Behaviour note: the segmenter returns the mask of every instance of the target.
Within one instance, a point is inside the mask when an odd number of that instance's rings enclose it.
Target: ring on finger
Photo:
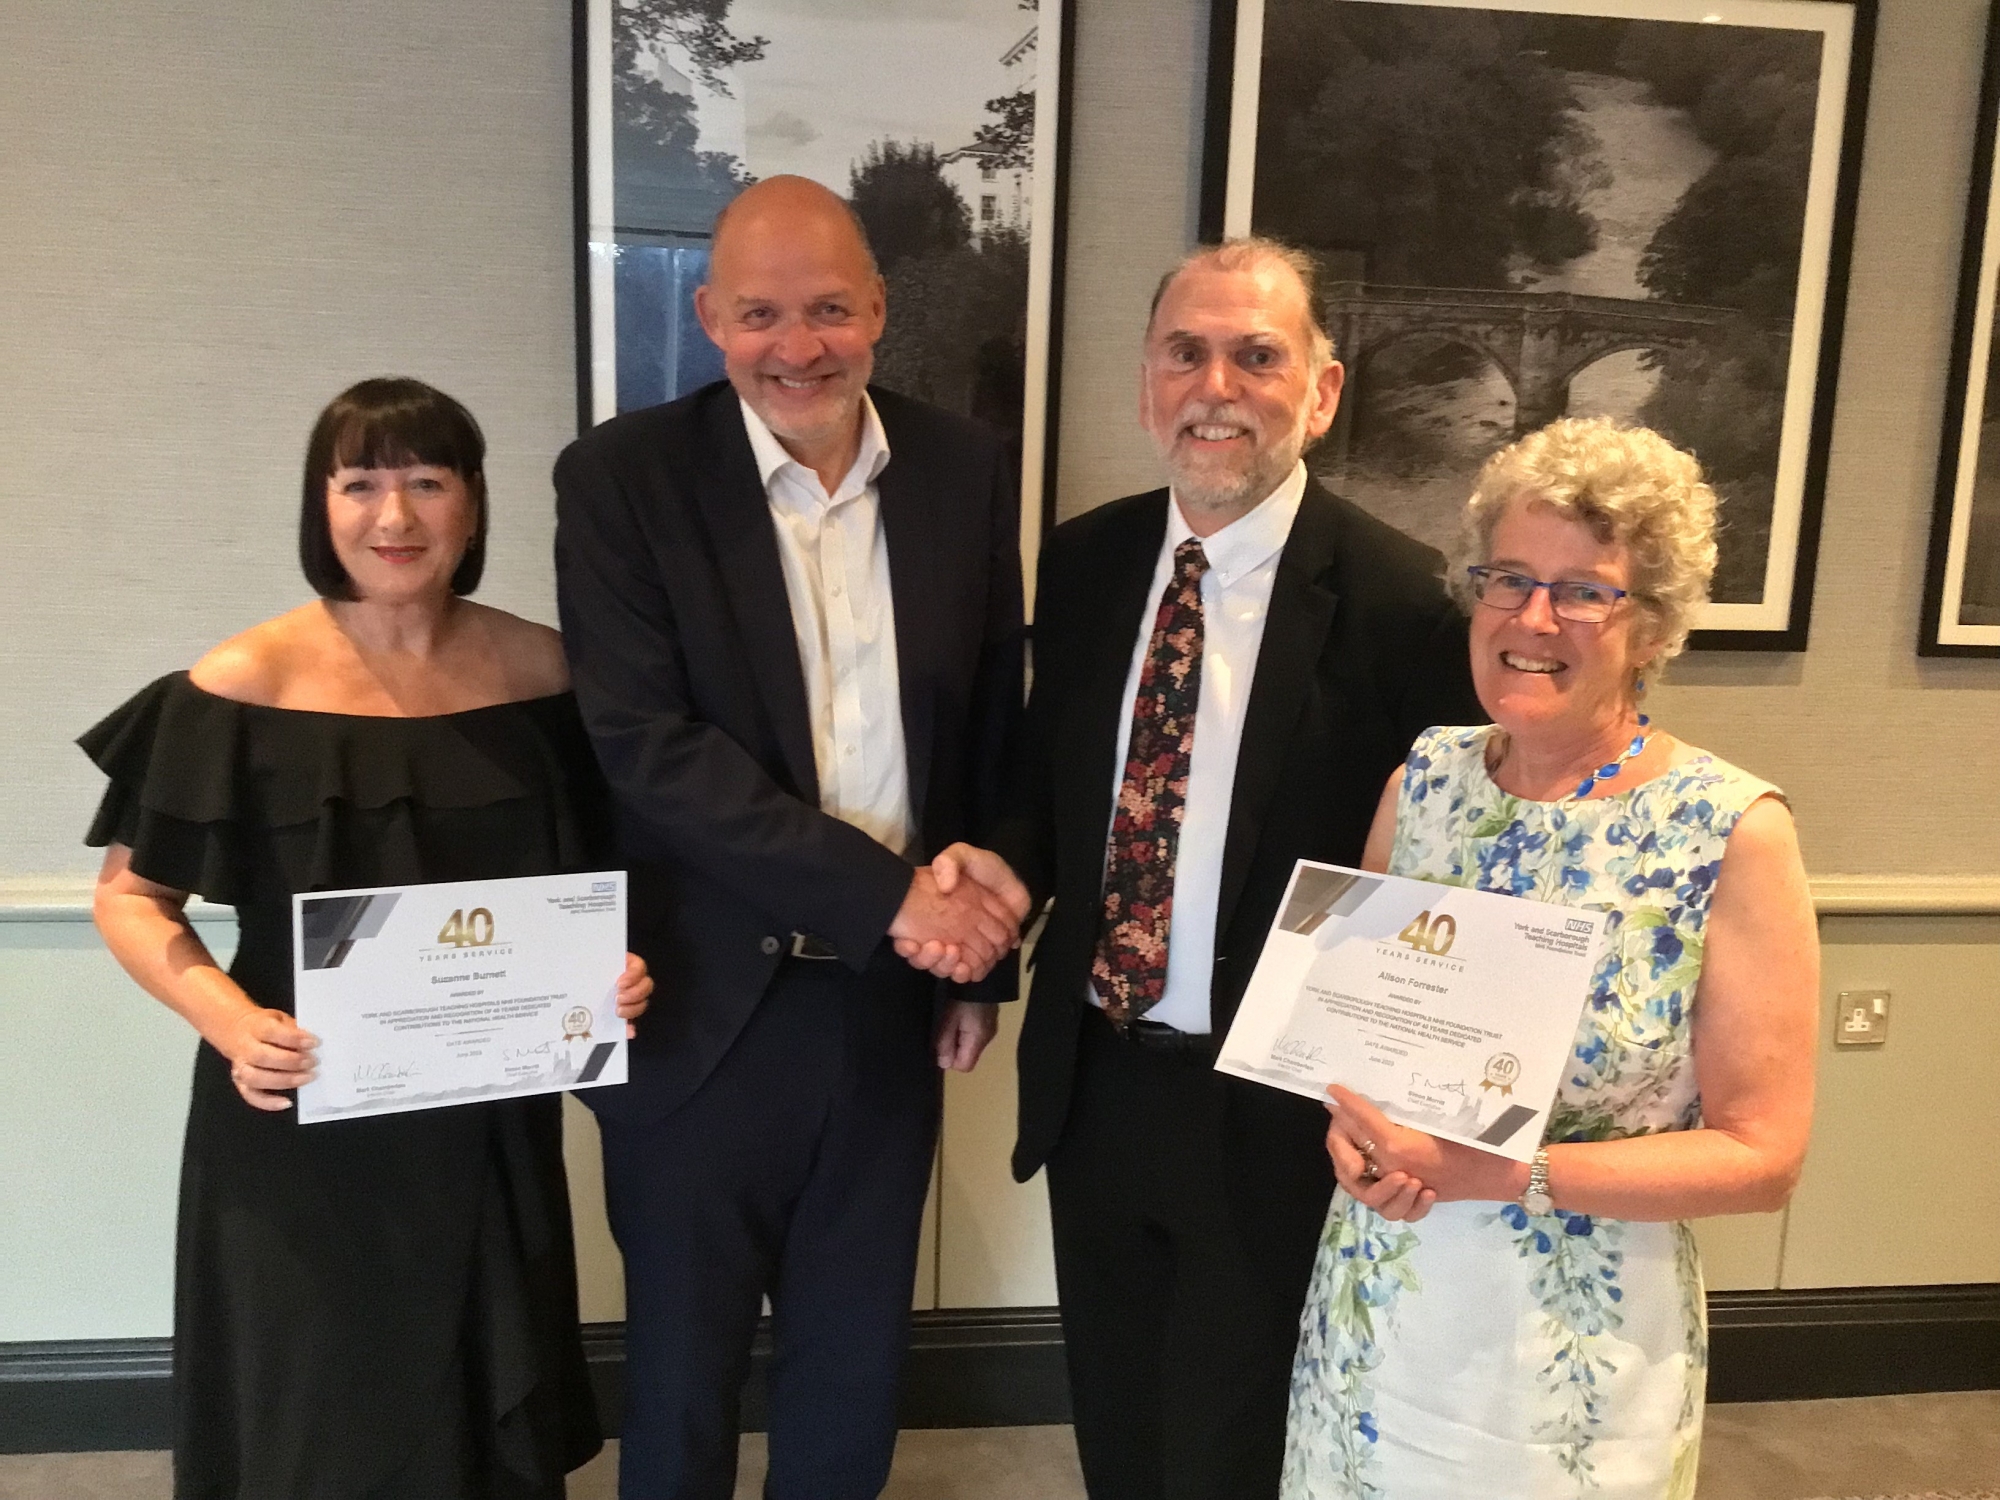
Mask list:
[[[1354,1143],[1356,1150],[1365,1157],[1372,1158],[1377,1144],[1370,1139],[1365,1139]]]
[[[1379,1164],[1370,1157],[1366,1162],[1361,1174],[1363,1179],[1369,1181],[1378,1181],[1382,1174]]]

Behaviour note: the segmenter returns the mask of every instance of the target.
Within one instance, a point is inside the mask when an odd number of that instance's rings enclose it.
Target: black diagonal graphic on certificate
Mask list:
[[[595,1043],[575,1082],[579,1084],[590,1083],[597,1079],[617,1049],[617,1043],[613,1042]]]
[[[1496,1146],[1502,1145],[1539,1112],[1519,1104],[1509,1106],[1476,1138],[1483,1143]]]
[[[399,898],[397,892],[301,899],[300,907],[301,961],[305,970],[338,968],[355,943],[378,935]]]

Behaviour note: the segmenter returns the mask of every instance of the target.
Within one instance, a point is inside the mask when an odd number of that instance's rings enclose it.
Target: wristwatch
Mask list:
[[[1529,1176],[1526,1188],[1518,1201],[1521,1207],[1530,1215],[1539,1216],[1550,1214],[1554,1207],[1548,1184],[1549,1160],[1546,1148],[1538,1148],[1531,1159]]]

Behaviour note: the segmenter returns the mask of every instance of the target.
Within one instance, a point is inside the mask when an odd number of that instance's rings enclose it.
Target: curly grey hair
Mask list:
[[[1655,432],[1601,418],[1563,418],[1519,439],[1487,461],[1461,514],[1460,533],[1446,581],[1464,609],[1474,603],[1465,567],[1490,560],[1492,532],[1511,501],[1524,496],[1543,502],[1562,515],[1585,524],[1602,543],[1623,546],[1631,559],[1631,598],[1644,615],[1656,666],[1682,651],[1696,610],[1706,599],[1717,556],[1715,537],[1718,497],[1704,479],[1699,461]]]

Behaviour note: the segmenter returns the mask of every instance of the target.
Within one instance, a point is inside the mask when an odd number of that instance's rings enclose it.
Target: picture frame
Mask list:
[[[988,421],[1012,438],[1020,461],[1022,550],[1028,579],[1054,502],[1071,77],[1069,0],[986,0],[985,5],[907,0],[891,13],[858,0],[572,0],[578,422],[581,431],[622,411],[670,400],[722,375],[720,356],[701,331],[692,307],[716,213],[749,181],[787,171],[817,179],[856,205],[888,286],[889,326],[876,350],[875,383]]]
[[[1990,13],[1970,186],[1932,526],[1927,556],[1918,651],[1922,656],[2000,658],[2000,391],[1994,354],[1996,280],[2000,280],[2000,161],[2000,5]]]
[[[1331,487],[1411,535],[1442,548],[1485,456],[1559,415],[1609,415],[1655,427],[1700,458],[1723,501],[1716,582],[1689,644],[1695,648],[1803,652],[1808,634],[1876,20],[1873,0],[1213,0],[1201,214],[1203,239],[1262,232],[1301,246],[1320,263],[1327,320],[1348,375],[1340,416],[1308,461]]]

